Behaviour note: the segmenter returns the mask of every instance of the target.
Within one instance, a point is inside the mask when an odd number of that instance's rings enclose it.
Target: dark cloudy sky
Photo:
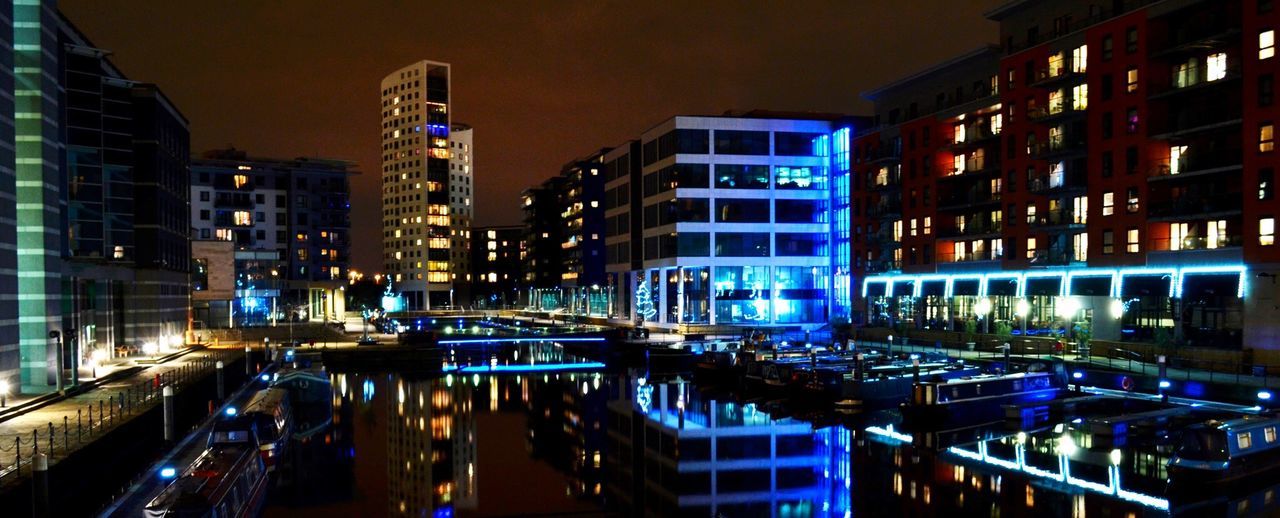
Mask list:
[[[559,171],[561,164],[600,147],[618,144],[673,114],[708,114],[750,108],[860,113],[870,109],[857,93],[998,38],[996,26],[980,14],[1003,0],[881,0],[749,2],[728,0],[531,2],[469,0],[449,3],[397,1],[140,1],[62,0],[59,6],[132,79],[158,83],[190,120],[195,152],[231,144],[260,156],[287,157],[317,155],[355,160],[365,174],[353,181],[354,260],[358,269],[379,270],[379,81],[392,70],[422,58],[450,62],[453,67],[453,119],[475,126],[477,225],[519,223],[518,192]]]

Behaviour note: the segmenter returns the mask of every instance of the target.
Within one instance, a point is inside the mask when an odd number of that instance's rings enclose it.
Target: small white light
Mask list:
[[[175,468],[171,467],[163,467],[159,473],[161,478],[168,479],[174,478],[177,473]]]
[[[1267,390],[1260,390],[1257,394],[1257,398],[1260,400],[1270,400],[1272,397],[1272,393]]]
[[[1167,380],[1160,380],[1158,386],[1162,389],[1166,389],[1171,387],[1171,382]]]
[[[1110,453],[1110,460],[1113,465],[1119,465],[1122,460],[1122,454],[1121,450],[1117,449],[1113,449]]]
[[[237,413],[237,409],[234,407],[227,407],[224,413],[228,416],[235,416]]]

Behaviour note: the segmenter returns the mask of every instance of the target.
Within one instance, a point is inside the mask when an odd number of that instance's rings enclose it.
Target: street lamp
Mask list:
[[[97,377],[96,369],[105,361],[107,354],[105,350],[98,348],[91,353],[91,369],[92,377],[96,379]]]
[[[1021,333],[1024,340],[1026,339],[1027,327],[1027,318],[1029,317],[1030,309],[1030,303],[1025,299],[1019,299],[1015,306],[1015,313],[1021,322]]]
[[[992,310],[992,304],[989,298],[980,298],[975,304],[973,310],[975,315],[983,321],[983,334],[989,334],[989,319],[988,317]]]
[[[153,360],[159,349],[159,348],[156,342],[149,341],[142,344],[142,349],[143,353],[153,358]]]
[[[1059,317],[1066,321],[1067,327],[1067,338],[1069,343],[1073,338],[1073,333],[1074,321],[1076,314],[1081,310],[1081,305],[1078,299],[1068,296],[1057,298],[1056,312]]]

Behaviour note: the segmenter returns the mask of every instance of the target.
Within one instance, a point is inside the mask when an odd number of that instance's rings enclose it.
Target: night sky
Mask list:
[[[903,0],[747,2],[733,1],[654,2],[391,2],[230,1],[104,2],[100,0],[62,0],[61,9],[99,47],[114,52],[113,61],[132,79],[157,83],[191,121],[193,152],[234,144],[254,156],[281,157],[316,155],[357,161],[364,174],[353,181],[354,267],[370,272],[380,270],[379,212],[379,82],[386,73],[423,58],[453,65],[453,120],[475,126],[476,225],[519,223],[518,192],[558,172],[561,165],[601,147],[616,145],[674,114],[711,114],[756,108],[865,114],[870,107],[858,93],[999,38],[997,28],[981,14],[1004,0]]]

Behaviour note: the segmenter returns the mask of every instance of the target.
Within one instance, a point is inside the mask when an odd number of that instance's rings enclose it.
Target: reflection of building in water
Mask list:
[[[593,498],[601,494],[601,472],[603,463],[604,427],[604,411],[608,388],[603,383],[602,375],[598,373],[563,373],[546,377],[541,383],[535,381],[532,388],[535,392],[528,402],[529,427],[528,444],[534,457],[541,459],[568,475],[569,484],[566,493],[578,497]]]
[[[628,397],[608,403],[607,491],[624,513],[653,515],[746,516],[845,516],[850,507],[849,431],[838,427],[814,430],[811,424],[787,418],[775,420],[752,405],[706,399],[685,384],[648,385],[641,381],[629,385]]]
[[[864,436],[870,441],[857,440],[852,459],[861,494],[893,495],[898,498],[875,499],[875,509],[862,509],[866,513],[895,515],[928,513],[939,508],[963,508],[977,514],[1005,514],[1022,515],[1040,510],[1070,510],[1060,515],[1075,517],[1102,515],[1117,516],[1142,516],[1148,512],[1168,510],[1169,502],[1163,497],[1168,457],[1153,444],[1118,447],[1104,437],[1059,426],[1054,431],[1028,435],[999,434],[991,439],[955,445],[929,437],[915,437],[896,431],[891,427],[868,427]],[[911,443],[934,445],[930,448],[915,446]]]
[[[448,514],[455,508],[471,508],[476,505],[475,474],[471,466],[475,465],[474,418],[471,409],[471,387],[449,376],[442,380],[418,381],[395,377],[390,381],[391,394],[387,396],[388,416],[387,435],[388,514],[394,516],[429,516],[439,511]]]

